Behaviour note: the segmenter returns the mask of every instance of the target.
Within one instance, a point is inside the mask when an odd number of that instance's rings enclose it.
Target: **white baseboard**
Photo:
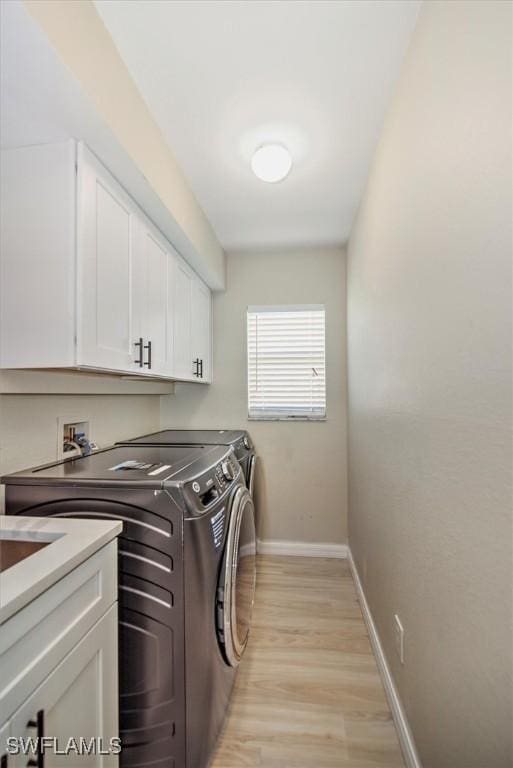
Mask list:
[[[422,768],[421,763],[414,742],[411,730],[386,659],[384,651],[371,613],[362,586],[351,551],[348,546],[347,555],[370,640],[395,724],[399,740],[407,768]]]
[[[265,540],[257,539],[257,551],[259,554],[291,556],[330,558],[345,559],[348,555],[348,548],[346,544],[340,544],[326,543],[279,540]]]

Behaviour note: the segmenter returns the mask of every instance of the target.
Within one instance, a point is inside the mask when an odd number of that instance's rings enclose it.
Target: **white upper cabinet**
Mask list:
[[[172,360],[168,360],[168,330],[167,315],[168,309],[167,280],[168,264],[170,257],[151,234],[147,232],[146,239],[147,269],[147,336],[151,353],[150,370],[155,373],[162,374],[172,372]]]
[[[172,326],[168,305],[168,272],[172,267],[172,257],[165,243],[151,225],[142,218],[137,218],[133,244],[132,267],[132,347],[135,351],[134,361],[140,372],[163,376],[173,375],[172,364]]]
[[[211,382],[211,296],[210,291],[197,276],[178,256],[175,260],[174,285],[174,360],[173,369],[178,379],[207,383]]]
[[[88,149],[73,141],[2,151],[2,235],[0,265],[0,367],[5,368],[79,368],[207,382],[211,380],[211,295],[210,290],[184,262],[127,193]]]
[[[207,383],[211,381],[211,307],[211,292],[205,285],[194,273],[191,285],[191,346],[192,356],[199,380]]]
[[[75,365],[76,304],[75,299],[75,222],[76,198],[75,143],[67,142],[42,146],[35,146],[2,151],[0,166],[1,187],[0,192],[1,217],[0,238],[0,363],[3,368],[71,367]]]
[[[136,213],[130,198],[85,148],[80,147],[78,162],[78,183],[77,292],[78,306],[77,361],[78,365],[126,371],[134,367],[134,349],[131,331],[131,278],[136,222]]]
[[[190,380],[193,376],[193,368],[191,348],[191,294],[192,272],[181,259],[176,257],[174,267],[174,295],[173,302],[174,324],[174,360],[173,369],[177,379]]]

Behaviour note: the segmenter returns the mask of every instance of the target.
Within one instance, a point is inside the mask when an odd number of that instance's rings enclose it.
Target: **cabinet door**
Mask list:
[[[147,258],[145,244],[145,236],[146,230],[142,222],[137,216],[132,221],[132,237],[130,283],[131,291],[130,316],[131,338],[134,368],[139,373],[143,373],[147,370],[143,363],[146,359],[146,353],[143,349],[143,345],[148,343],[144,339],[147,327]]]
[[[78,209],[77,216],[78,298],[77,357],[79,365],[120,371],[133,372],[135,352],[131,335],[130,299],[131,289],[131,263],[135,210],[131,200],[121,187],[82,145],[78,155]]]
[[[174,305],[173,309],[174,323],[174,334],[173,339],[174,355],[173,374],[175,378],[186,380],[196,380],[193,369],[193,360],[191,346],[191,295],[192,273],[180,259],[176,258],[174,266]]]
[[[118,756],[113,754],[101,755],[99,751],[109,751],[109,739],[119,737],[118,727],[117,608],[115,603],[109,610],[24,703],[11,719],[11,736],[28,738],[42,735],[56,739],[55,746],[64,751],[72,737],[78,745],[82,737],[88,747],[94,736],[96,748],[90,754],[78,755],[73,752],[67,755],[56,754],[52,743],[45,753],[45,765],[49,768],[58,768],[71,765],[86,768],[115,768],[118,764]],[[21,768],[32,755],[19,755],[13,759],[13,766]],[[43,729],[38,729],[35,725],[38,721],[38,712],[43,714]]]
[[[71,367],[76,365],[75,348],[75,260],[76,152],[75,141],[1,150],[0,167],[0,360],[3,368],[30,368]]]
[[[10,761],[7,751],[7,740],[10,735],[10,721],[8,721],[0,727],[0,768],[9,768],[11,761],[12,763],[13,757]]]
[[[163,375],[169,375],[171,366],[168,360],[168,352],[169,348],[167,335],[168,331],[167,317],[168,303],[168,278],[167,273],[168,269],[169,255],[149,230],[145,232],[145,247],[147,267],[147,302],[145,344],[151,343],[151,367],[146,368],[147,372]],[[146,350],[145,362],[149,360],[148,356],[149,350]]]
[[[132,254],[132,280],[131,321],[134,343],[136,367],[141,374],[171,375],[171,362],[168,358],[169,353],[167,316],[168,308],[168,266],[169,256],[159,236],[140,214],[134,220],[134,232]]]
[[[208,384],[211,380],[211,290],[195,275],[192,280],[191,291],[191,347],[193,360],[199,359],[199,372],[198,381]]]

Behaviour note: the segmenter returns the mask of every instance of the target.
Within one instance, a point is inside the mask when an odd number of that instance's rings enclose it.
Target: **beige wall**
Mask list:
[[[227,292],[214,297],[214,383],[209,387],[187,384],[176,384],[176,394],[161,398],[161,419],[163,427],[199,427],[244,428],[250,431],[262,461],[257,487],[259,515],[259,535],[262,539],[315,542],[340,543],[346,540],[346,496],[345,317],[344,295],[345,277],[345,253],[340,250],[302,251],[229,255],[227,261]],[[304,423],[266,422],[247,422],[245,315],[247,306],[253,304],[282,304],[324,303],[326,307],[327,337],[327,421]]]
[[[64,63],[78,80],[99,114],[105,121],[116,138],[155,191],[199,254],[203,269],[211,284],[219,288],[224,287],[224,253],[210,224],[199,205],[160,130],[148,110],[114,44],[91,0],[24,0],[24,5],[44,32]]]
[[[350,241],[348,259],[349,473],[349,540],[380,635],[411,724],[424,768],[511,768],[512,635],[511,630],[512,576],[511,292],[512,284],[511,194],[511,6],[508,2],[425,2],[373,163],[368,185]],[[405,664],[401,668],[394,648],[393,614],[398,612],[405,629]]]
[[[0,395],[0,475],[54,460],[57,456],[57,436],[58,418],[63,417],[89,419],[92,437],[102,448],[118,440],[157,429],[159,425],[159,395],[126,395],[114,394],[89,396],[69,395]],[[3,493],[0,497],[0,512],[2,509]]]

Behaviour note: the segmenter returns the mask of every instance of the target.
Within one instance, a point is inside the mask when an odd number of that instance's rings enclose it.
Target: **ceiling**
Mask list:
[[[417,16],[420,0],[361,0],[307,1],[257,0],[241,2],[234,0],[96,0],[96,7],[149,108],[165,136],[221,242],[227,250],[277,247],[339,244],[347,240],[385,114]],[[295,162],[291,173],[283,182],[268,185],[256,179],[249,166],[252,153],[260,144],[273,140],[288,146]]]

